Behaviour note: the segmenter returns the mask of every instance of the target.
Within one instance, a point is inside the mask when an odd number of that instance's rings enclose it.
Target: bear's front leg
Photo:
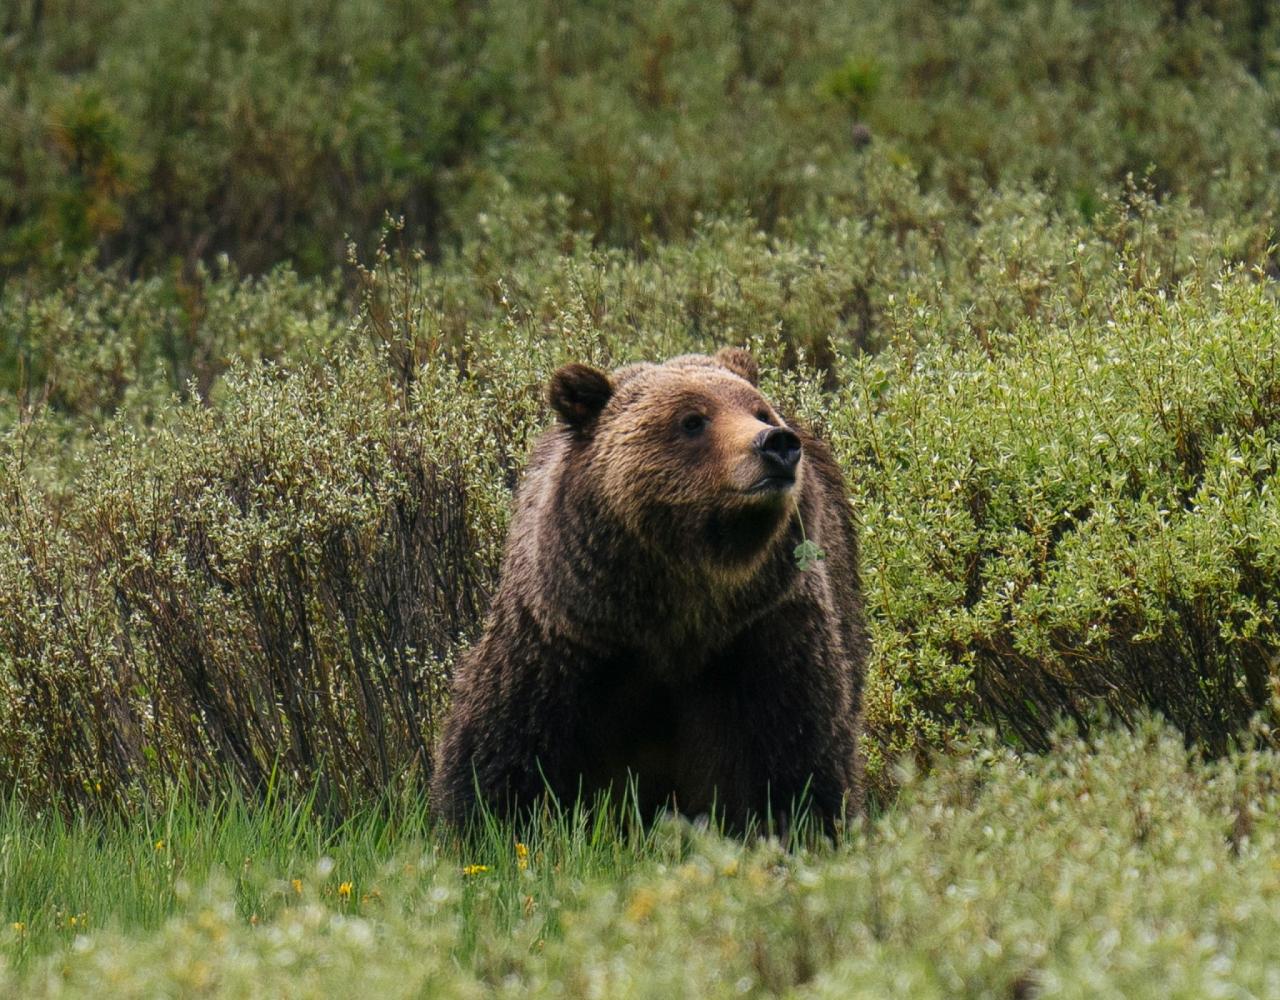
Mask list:
[[[575,759],[575,753],[564,737],[577,729],[575,714],[582,655],[569,644],[530,638],[539,632],[525,621],[523,629],[493,628],[464,659],[454,683],[452,704],[439,746],[431,789],[432,810],[437,817],[460,829],[474,818],[478,804],[500,819],[510,820],[537,803],[548,790],[564,801],[576,793],[577,776],[568,774],[566,761]]]
[[[858,757],[859,722],[857,665],[843,646],[840,630],[818,603],[801,600],[773,609],[741,634],[718,659],[711,684],[700,699],[707,730],[734,734],[735,754],[723,757],[716,793],[727,821],[738,827],[752,815],[762,822],[768,817],[784,829],[800,808],[830,833],[838,820],[861,809]]]

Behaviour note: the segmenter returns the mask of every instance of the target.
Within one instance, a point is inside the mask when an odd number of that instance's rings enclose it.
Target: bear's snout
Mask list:
[[[794,481],[796,468],[801,457],[802,449],[800,438],[792,431],[784,427],[771,427],[757,435],[754,445],[764,464],[767,478]]]

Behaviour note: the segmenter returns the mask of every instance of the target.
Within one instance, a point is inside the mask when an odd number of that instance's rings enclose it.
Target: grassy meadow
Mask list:
[[[16,0],[0,11],[0,995],[139,996],[680,996],[1280,996],[1280,341],[1275,234],[1280,195],[1280,18],[1264,2],[801,2],[436,2]],[[825,435],[846,473],[861,527],[863,584],[874,648],[865,694],[869,808],[837,841],[722,838],[714,829],[568,805],[522,836],[492,823],[467,844],[434,830],[425,785],[452,664],[478,632],[496,577],[512,494],[532,438],[548,420],[542,385],[567,360],[608,366],[730,344],[754,351],[768,395]]]

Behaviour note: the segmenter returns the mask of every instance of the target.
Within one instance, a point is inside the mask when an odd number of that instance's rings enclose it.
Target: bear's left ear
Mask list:
[[[562,367],[553,374],[548,387],[548,399],[552,407],[564,423],[577,430],[585,430],[593,423],[608,402],[613,392],[613,387],[607,374],[590,366],[574,363]]]
[[[716,363],[740,376],[753,385],[757,385],[759,373],[758,366],[755,360],[747,350],[740,348],[723,348],[713,356]]]

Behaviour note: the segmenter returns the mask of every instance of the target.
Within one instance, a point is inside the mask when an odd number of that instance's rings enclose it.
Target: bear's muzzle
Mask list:
[[[800,438],[786,427],[770,427],[760,433],[752,444],[763,466],[763,475],[749,488],[748,492],[787,491],[795,485],[797,469],[802,455],[802,446]]]

